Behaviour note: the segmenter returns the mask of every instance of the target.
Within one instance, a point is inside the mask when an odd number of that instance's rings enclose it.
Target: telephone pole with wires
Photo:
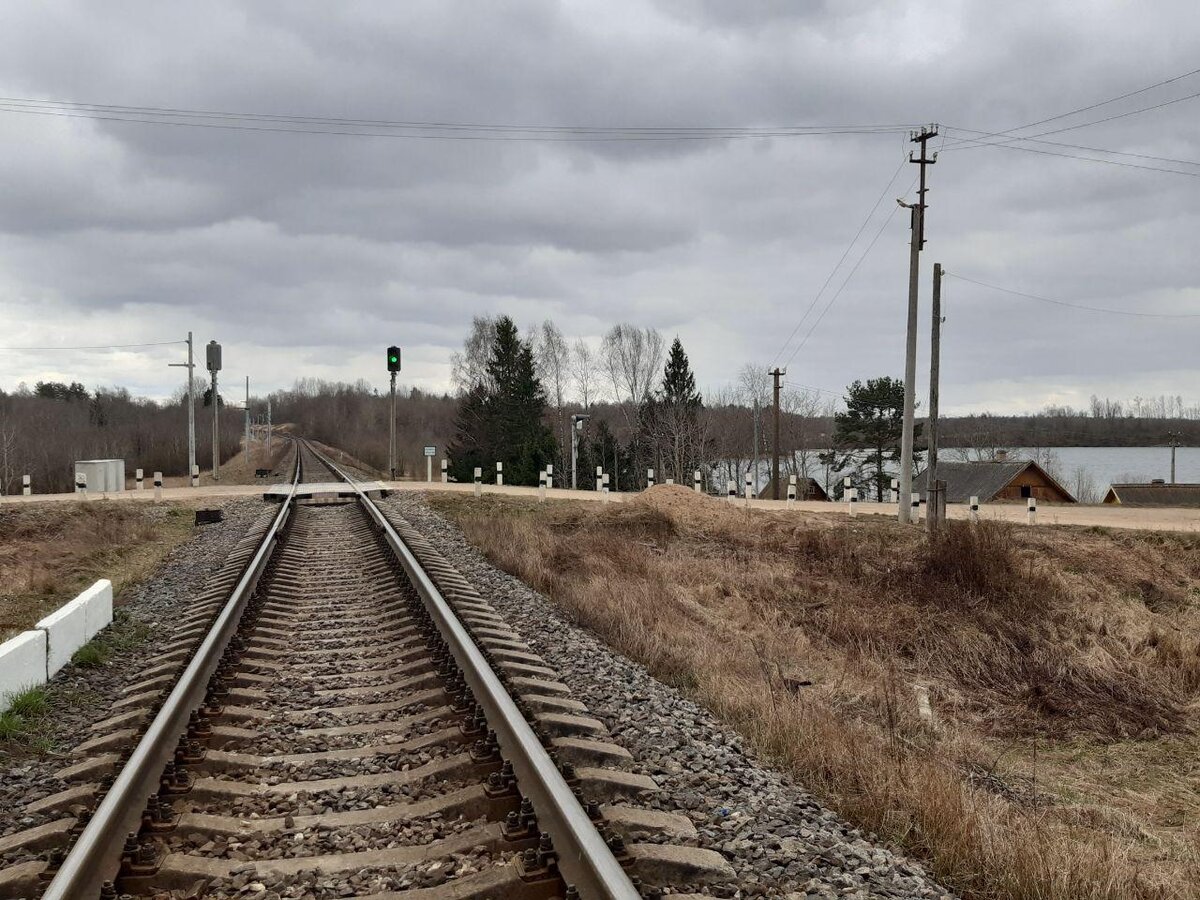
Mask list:
[[[920,165],[918,201],[911,205],[901,200],[896,201],[911,211],[911,239],[909,292],[907,321],[904,406],[900,468],[900,495],[898,507],[898,521],[903,525],[911,522],[910,501],[912,491],[917,333],[919,268],[920,252],[924,245],[924,212],[927,206],[925,199],[927,191],[927,166],[935,164],[937,155],[929,157],[927,151],[928,141],[938,135],[937,125],[930,125],[910,134],[911,142],[920,144],[920,156],[916,159],[910,151],[909,162]]]
[[[780,500],[780,408],[781,378],[786,374],[786,370],[777,367],[768,373],[774,378],[773,387],[774,412],[773,427],[772,467],[772,499]]]

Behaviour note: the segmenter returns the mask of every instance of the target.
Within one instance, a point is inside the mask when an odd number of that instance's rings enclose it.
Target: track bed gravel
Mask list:
[[[723,726],[714,716],[568,620],[551,601],[495,567],[466,542],[459,529],[429,507],[423,494],[398,494],[386,501],[436,545],[450,562],[561,675],[563,680],[663,788],[656,806],[691,817],[700,835],[700,846],[721,852],[739,875],[735,886],[709,888],[713,896],[812,898],[953,898],[952,894],[927,875],[921,865],[876,842],[823,807],[794,780],[760,762],[743,749],[741,737]]]
[[[42,721],[48,748],[34,752],[0,744],[0,809],[12,812],[0,816],[0,837],[62,816],[61,811],[32,816],[20,812],[26,804],[62,790],[66,785],[52,773],[79,760],[69,755],[71,748],[92,736],[88,729],[94,723],[112,715],[111,706],[144,666],[160,654],[176,632],[179,616],[256,520],[277,510],[259,500],[227,499],[211,503],[224,510],[224,521],[196,527],[194,535],[170,553],[153,576],[130,590],[117,610],[119,621],[110,627],[110,634],[128,639],[101,665],[93,667],[66,666],[49,684],[52,712]],[[0,868],[7,862],[0,856]],[[134,640],[141,633],[145,639]]]

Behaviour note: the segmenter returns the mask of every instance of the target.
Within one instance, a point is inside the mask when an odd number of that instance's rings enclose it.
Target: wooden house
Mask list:
[[[1149,483],[1127,483],[1111,485],[1103,500],[1104,504],[1116,504],[1129,506],[1200,507],[1200,483],[1182,483],[1168,484],[1160,480]]]
[[[1044,502],[1075,503],[1075,498],[1037,463],[1027,460],[996,459],[980,461],[938,461],[936,478],[946,483],[946,503],[969,503],[972,496],[978,497],[980,503],[1009,501],[1018,502],[1031,498]],[[927,495],[927,469],[914,478],[913,489],[924,499]]]

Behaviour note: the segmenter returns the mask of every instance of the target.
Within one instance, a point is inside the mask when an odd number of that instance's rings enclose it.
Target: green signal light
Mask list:
[[[389,361],[394,363],[398,361],[398,356],[394,355],[390,355],[392,356],[389,356]]]

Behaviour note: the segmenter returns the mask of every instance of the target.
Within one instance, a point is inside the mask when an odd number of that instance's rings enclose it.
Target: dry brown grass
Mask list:
[[[583,625],[706,705],[845,816],[928,860],[939,876],[974,898],[1196,898],[1200,795],[1195,726],[1200,674],[1200,542],[1195,537],[953,523],[936,541],[884,521],[798,514],[757,515],[660,487],[638,502],[602,507],[439,495],[437,502],[496,563],[550,596]],[[936,716],[932,724],[918,715],[913,691],[918,684],[928,690]]]
[[[97,500],[86,503],[64,502],[0,506],[0,641],[26,628],[100,578],[112,579],[117,599],[124,588],[146,576],[171,549],[191,534],[193,512],[192,508]]]

